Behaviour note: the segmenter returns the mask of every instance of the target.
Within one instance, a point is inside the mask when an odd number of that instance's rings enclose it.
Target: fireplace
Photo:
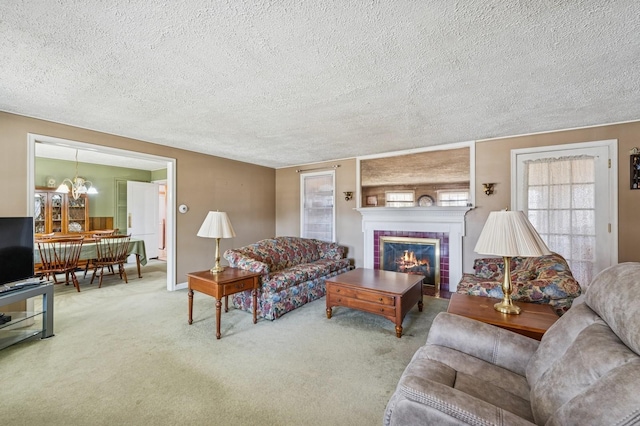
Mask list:
[[[435,287],[435,294],[438,295],[440,287],[440,239],[387,236],[382,236],[378,238],[380,242],[379,255],[379,269],[397,272],[400,272],[424,276],[423,284]]]
[[[380,269],[380,238],[387,237],[398,237],[436,239],[440,242],[439,249],[439,283],[441,291],[455,292],[459,281],[462,276],[462,241],[465,234],[465,215],[472,207],[412,207],[398,208],[376,207],[357,208],[362,215],[362,229],[364,236],[364,253],[363,264],[364,268]]]

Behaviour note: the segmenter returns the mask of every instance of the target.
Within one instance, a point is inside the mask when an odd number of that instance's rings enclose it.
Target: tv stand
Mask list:
[[[37,286],[27,285],[20,289],[3,293],[0,293],[0,307],[25,300],[42,295],[42,311],[38,312],[5,312],[0,309],[5,315],[11,316],[11,321],[0,324],[0,350],[19,342],[36,337],[43,339],[53,336],[53,284],[49,283],[44,283]],[[32,327],[41,322],[41,327]],[[37,319],[41,319],[41,321],[34,321]]]

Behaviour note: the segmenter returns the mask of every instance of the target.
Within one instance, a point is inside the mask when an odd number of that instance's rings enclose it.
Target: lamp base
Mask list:
[[[504,300],[500,302],[495,304],[494,305],[494,309],[499,312],[506,314],[520,314],[521,312],[521,308],[511,303],[507,303],[506,304]],[[511,302],[511,300],[508,301]]]
[[[495,304],[494,309],[499,312],[506,314],[520,314],[521,308],[513,304],[511,297],[512,290],[510,266],[511,257],[505,256],[503,257],[504,265],[504,277],[502,285],[503,294],[503,298],[501,302]]]
[[[218,265],[213,267],[210,270],[210,272],[214,274],[222,272],[225,270],[225,267]]]
[[[225,269],[224,267],[220,265],[220,256],[219,254],[220,250],[219,246],[220,242],[220,238],[216,238],[216,253],[215,264],[210,270],[211,274],[216,274],[224,271]]]

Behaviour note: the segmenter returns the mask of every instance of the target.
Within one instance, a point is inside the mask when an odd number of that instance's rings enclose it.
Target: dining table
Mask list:
[[[129,243],[128,254],[135,256],[138,275],[139,278],[142,278],[141,271],[141,265],[146,265],[147,261],[145,243],[142,239],[131,238]],[[79,259],[80,261],[84,260],[86,261],[97,258],[97,253],[96,244],[93,238],[85,238],[83,242]],[[36,244],[34,251],[34,261],[36,268],[40,262],[40,253]]]

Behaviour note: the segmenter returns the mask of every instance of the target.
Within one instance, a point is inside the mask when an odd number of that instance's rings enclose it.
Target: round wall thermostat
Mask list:
[[[178,208],[179,212],[184,214],[185,213],[188,211],[188,206],[184,204],[181,204]]]

